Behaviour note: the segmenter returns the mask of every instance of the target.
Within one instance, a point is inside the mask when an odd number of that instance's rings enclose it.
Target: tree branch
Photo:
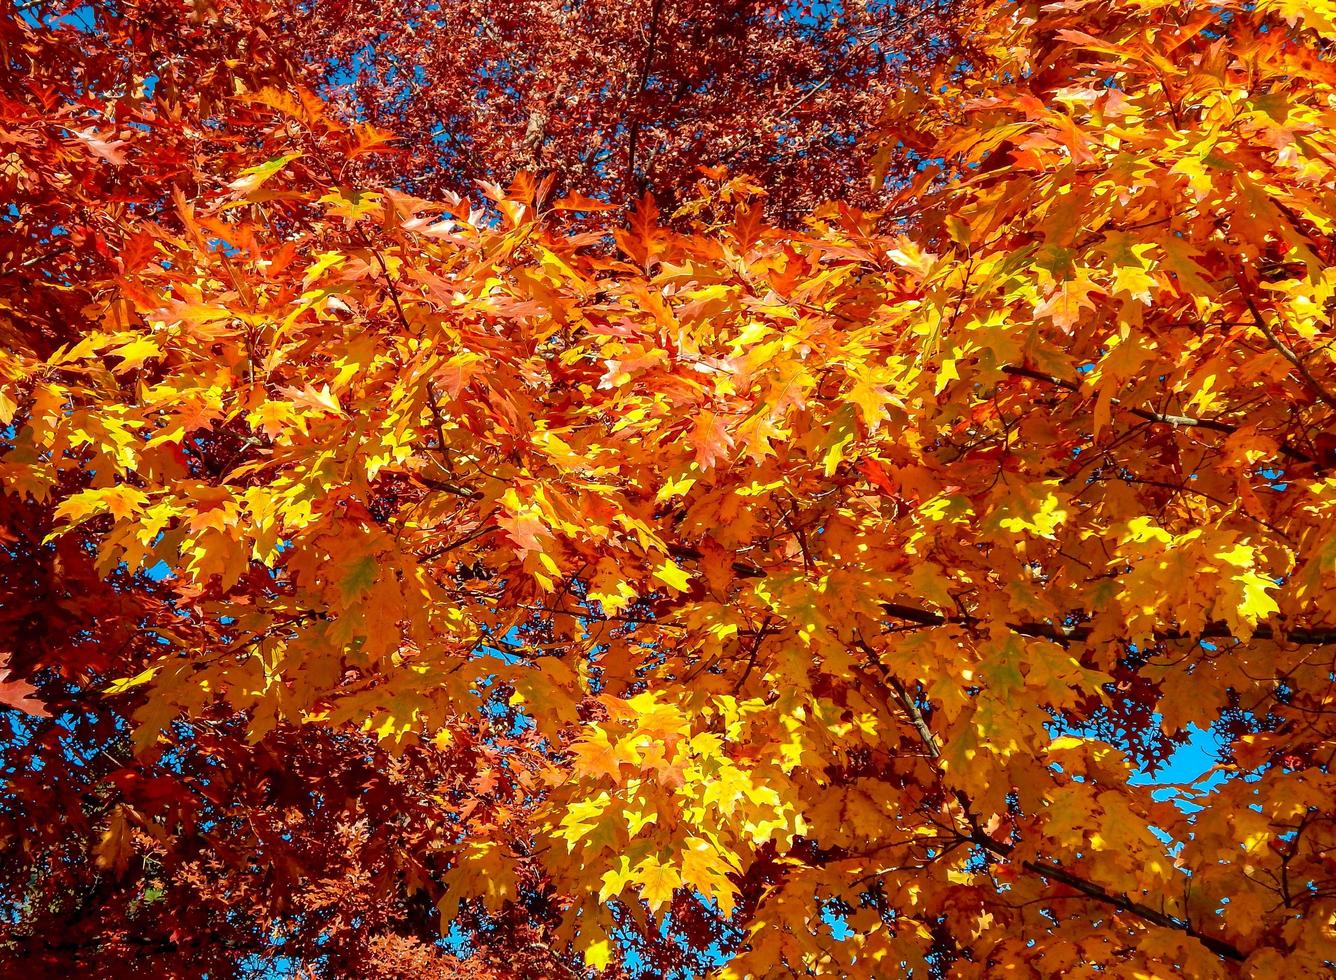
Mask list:
[[[882,602],[881,607],[889,617],[927,628],[949,625],[960,625],[973,628],[983,625],[984,619],[966,614],[947,615],[900,603]],[[1290,629],[1280,629],[1260,624],[1252,633],[1253,640],[1285,642],[1302,645],[1322,645],[1336,643],[1336,627],[1298,627]],[[1085,642],[1094,634],[1095,628],[1087,623],[1067,626],[1036,622],[1006,623],[1007,628],[1018,634],[1062,643]],[[1152,631],[1152,637],[1160,642],[1189,641],[1201,639],[1235,639],[1234,630],[1224,621],[1211,621],[1198,632],[1169,628]],[[764,578],[769,574],[765,569],[743,562],[734,562],[731,569],[742,578]],[[674,546],[669,549],[672,556],[699,561],[703,556],[698,549],[687,546]]]
[[[1187,921],[1167,914],[1135,901],[1125,894],[1114,893],[1057,865],[1045,861],[1023,860],[1018,863],[1025,870],[1063,884],[1096,901],[1141,919],[1150,924],[1183,932],[1195,938],[1214,954],[1228,960],[1242,963],[1247,957],[1238,948],[1223,940],[1201,933]],[[881,673],[893,690],[907,717],[932,758],[939,778],[944,777],[939,764],[941,749],[921,712],[901,682],[881,661],[874,650],[860,641],[859,646]],[[970,832],[968,839],[977,846],[999,857],[1013,859],[1016,846],[997,840],[983,830],[967,795],[957,788],[952,794],[963,810]]]
[[[635,167],[639,136],[641,128],[640,104],[646,90],[658,40],[663,0],[653,0],[647,45],[639,80],[632,107],[633,115],[629,131],[627,169],[625,181],[625,188],[628,195],[635,196],[632,186],[635,181]]]
[[[1126,404],[1115,398],[1111,398],[1110,403],[1146,421],[1180,427],[1200,428],[1229,435],[1235,433],[1238,427],[1215,419],[1207,419],[1156,412]],[[1072,392],[1081,392],[1081,386],[1077,383],[1025,367],[1009,365],[1001,367],[1003,373],[1053,385]],[[1317,463],[1312,457],[1286,442],[1279,447],[1283,455],[1298,462]]]
[[[1248,957],[1235,946],[1223,940],[1202,933],[1185,920],[1159,911],[1133,900],[1125,894],[1117,894],[1048,862],[1025,860],[1020,862],[1021,867],[1031,872],[1062,883],[1094,900],[1135,916],[1154,925],[1180,931],[1196,939],[1218,957],[1242,963]],[[971,838],[972,842],[997,856],[1010,858],[1015,849],[1014,845],[997,841],[984,833]]]
[[[1336,396],[1326,389],[1310,371],[1301,358],[1278,337],[1263,317],[1249,289],[1245,287],[1242,279],[1236,275],[1235,280],[1239,287],[1254,323],[1267,339],[1275,350],[1294,366],[1310,390],[1322,401],[1331,408],[1336,409]]]
[[[941,626],[953,624],[974,627],[982,625],[984,621],[977,617],[966,615],[949,616],[914,607],[896,603],[881,603],[883,610],[893,618],[927,627]],[[1015,633],[1062,643],[1086,641],[1094,634],[1094,627],[1084,624],[1067,627],[1046,623],[1031,623],[1022,622],[1005,624]],[[1313,644],[1318,645],[1336,643],[1336,628],[1297,628],[1290,630],[1278,630],[1261,624],[1253,633],[1252,639],[1283,641],[1298,644]],[[1206,624],[1201,631],[1189,632],[1176,629],[1154,630],[1152,635],[1156,640],[1165,642],[1204,639],[1234,639],[1233,628],[1221,621],[1214,621]]]
[[[454,482],[438,480],[415,473],[413,478],[428,488],[472,500],[483,500],[484,494],[480,491],[462,486]]]

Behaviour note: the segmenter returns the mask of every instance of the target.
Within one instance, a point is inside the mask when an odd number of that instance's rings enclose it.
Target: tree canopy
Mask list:
[[[337,108],[403,136],[403,155],[389,167],[363,171],[423,196],[458,188],[459,176],[508,183],[518,169],[553,174],[560,190],[584,193],[621,205],[649,190],[663,209],[673,209],[689,197],[700,164],[723,165],[753,178],[768,191],[761,205],[769,218],[795,225],[817,203],[831,198],[868,207],[882,199],[864,178],[878,142],[869,138],[883,105],[898,87],[969,51],[968,4],[937,0],[831,2],[813,0],[766,6],[747,0],[647,0],[637,3],[554,3],[549,0],[472,0],[447,4],[415,0],[396,9],[411,30],[386,29],[384,9],[374,4],[316,3],[296,23],[292,58]],[[915,163],[902,155],[894,160],[901,172]]]
[[[153,966],[168,976],[570,977],[1327,976],[1336,968],[1336,325],[1336,8],[1317,0],[1083,0],[768,10],[741,3],[419,5],[395,25],[370,6],[145,3],[9,9],[0,25],[0,264],[0,704],[0,894],[7,911],[6,968],[118,977]],[[1193,783],[1156,776],[1197,731],[1213,733],[1219,756]]]

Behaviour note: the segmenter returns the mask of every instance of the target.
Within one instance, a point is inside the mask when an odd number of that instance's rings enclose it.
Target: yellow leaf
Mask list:
[[[575,760],[574,771],[577,775],[592,777],[607,775],[615,782],[619,780],[620,772],[620,761],[606,731],[597,727],[583,740],[573,745],[571,750]]]
[[[1279,606],[1267,591],[1277,588],[1277,584],[1272,580],[1255,572],[1247,572],[1236,579],[1242,587],[1242,596],[1238,606],[1238,613],[1242,619],[1252,625],[1272,614],[1279,612]]]
[[[724,915],[730,915],[735,905],[737,888],[725,875],[734,869],[728,865],[713,845],[701,838],[692,838],[687,841],[687,848],[683,855],[681,872],[683,884],[694,888],[703,895],[717,901]]]
[[[587,966],[600,971],[606,968],[611,958],[612,950],[610,940],[605,937],[586,946],[583,953],[584,960]]]
[[[335,251],[327,251],[318,254],[315,261],[305,270],[305,277],[303,283],[303,289],[309,289],[327,269],[342,264],[348,257],[342,253]]]
[[[676,592],[684,592],[689,588],[690,576],[671,559],[666,559],[654,573],[654,576]]]
[[[109,513],[119,520],[127,519],[137,513],[146,503],[148,499],[144,493],[136,488],[124,485],[118,485],[112,487],[88,489],[67,498],[56,508],[55,517],[58,523],[64,522],[67,527],[72,527],[93,516]]]
[[[132,677],[116,679],[104,689],[104,693],[111,694],[120,694],[132,688],[149,682],[160,668],[153,666]]]
[[[635,878],[626,855],[620,855],[618,866],[605,872],[602,876],[599,897],[600,902],[606,902],[610,899],[620,895],[624,890],[626,885]]]
[[[671,901],[675,889],[683,883],[678,868],[661,863],[656,857],[645,858],[637,867],[634,879],[640,888],[641,895],[655,912],[666,902]]]
[[[929,253],[925,253],[911,240],[907,237],[902,236],[897,241],[897,247],[890,249],[886,252],[887,257],[898,266],[914,273],[920,277],[926,277],[931,271],[937,257]]]
[[[257,408],[249,412],[246,417],[252,429],[258,429],[271,439],[281,434],[286,424],[295,418],[300,422],[300,417],[295,415],[292,404],[288,402],[267,400]]]
[[[110,352],[110,353],[123,359],[115,369],[117,373],[131,370],[140,367],[148,358],[161,356],[162,351],[150,337],[140,336]]]
[[[290,163],[303,155],[298,152],[292,152],[272,159],[262,164],[243,171],[242,175],[228,184],[230,190],[243,194],[248,194],[256,190],[269,179]]]
[[[656,502],[661,503],[687,494],[697,481],[697,477],[690,475],[690,470],[684,470],[680,476],[669,476],[656,495]],[[693,462],[690,469],[695,469],[697,465]]]

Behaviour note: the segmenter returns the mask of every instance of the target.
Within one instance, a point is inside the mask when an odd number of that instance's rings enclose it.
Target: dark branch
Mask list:
[[[910,606],[894,603],[882,603],[883,610],[893,618],[927,627],[956,624],[976,628],[984,623],[980,618],[966,615],[949,616]],[[1007,623],[1008,628],[1021,635],[1053,640],[1062,643],[1087,641],[1096,630],[1089,623],[1067,627],[1044,623],[1022,623]],[[1336,628],[1297,628],[1286,630],[1261,625],[1253,632],[1252,639],[1319,645],[1336,642]],[[1234,632],[1228,624],[1220,621],[1209,622],[1201,631],[1192,632],[1175,629],[1154,630],[1152,634],[1155,639],[1163,642],[1234,638]]]
[[[1265,320],[1253,297],[1249,288],[1245,287],[1243,280],[1236,275],[1236,280],[1255,325],[1264,335],[1273,348],[1292,364],[1312,393],[1331,408],[1336,408],[1336,397],[1320,383],[1300,357],[1282,341]]]
[[[880,605],[886,614],[895,619],[927,628],[954,625],[976,628],[985,624],[981,618],[968,615],[946,615],[899,603],[884,602]],[[1252,632],[1252,639],[1307,645],[1320,645],[1336,643],[1336,627],[1297,627],[1289,629],[1260,625]],[[1052,640],[1059,643],[1085,642],[1095,633],[1095,627],[1085,623],[1065,627],[1049,623],[1019,622],[1006,624],[1016,634]],[[1151,635],[1159,642],[1192,641],[1200,639],[1235,639],[1234,630],[1224,621],[1214,621],[1206,624],[1202,630],[1194,632],[1171,628],[1154,630]],[[733,572],[743,578],[766,578],[766,570],[746,563],[733,562]],[[698,560],[702,557],[698,549],[678,546],[670,549],[675,557]]]
[[[1110,403],[1148,422],[1188,428],[1199,428],[1229,435],[1235,433],[1238,427],[1215,419],[1205,419],[1157,412],[1125,404],[1118,399],[1111,398]],[[1081,386],[1077,383],[1028,368],[1009,365],[1002,368],[1003,373],[1053,385],[1072,392],[1081,392]],[[1312,457],[1286,442],[1279,447],[1283,455],[1298,462],[1317,463]]]
[[[1114,893],[1063,868],[1045,861],[1023,860],[1018,863],[1027,871],[1061,883],[1096,901],[1137,917],[1153,925],[1180,931],[1195,938],[1214,954],[1228,960],[1242,963],[1247,957],[1238,948],[1223,940],[1201,933],[1186,920],[1167,914],[1135,901],[1125,894]],[[941,750],[936,738],[908,691],[868,645],[860,642],[859,646],[881,673],[895,693],[898,701],[932,759],[939,776],[943,774],[938,766]],[[977,846],[999,857],[1011,859],[1016,849],[1014,845],[997,840],[983,830],[967,794],[956,789],[952,795],[960,804],[970,831],[968,839]]]

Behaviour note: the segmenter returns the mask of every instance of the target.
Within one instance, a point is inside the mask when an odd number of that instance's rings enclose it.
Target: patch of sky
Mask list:
[[[1274,468],[1268,468],[1257,471],[1263,478],[1269,481],[1269,489],[1279,492],[1283,492],[1287,490],[1288,486],[1287,482],[1283,480],[1285,470]]]
[[[83,33],[93,33],[96,29],[96,11],[92,4],[85,4],[62,13],[49,10],[45,5],[29,4],[16,6],[19,16],[30,26],[35,28],[43,26],[54,29],[68,27]]]
[[[235,256],[240,253],[240,249],[224,239],[220,237],[213,237],[208,240],[208,244],[210,248],[220,252],[229,257]],[[195,440],[199,444],[200,440]]]
[[[1194,783],[1196,789],[1203,791],[1211,790],[1227,780],[1222,772],[1210,772],[1217,760],[1219,749],[1215,735],[1209,730],[1190,725],[1187,730],[1187,740],[1176,748],[1169,757],[1152,772],[1145,769],[1129,778],[1129,785],[1165,787],[1152,793],[1159,800],[1175,797],[1175,805],[1187,812],[1199,810],[1199,806],[1178,797],[1172,786]]]

